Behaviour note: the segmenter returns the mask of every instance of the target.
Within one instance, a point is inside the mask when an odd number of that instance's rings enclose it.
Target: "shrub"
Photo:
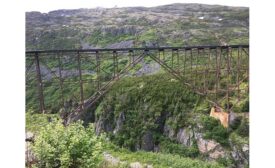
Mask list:
[[[248,137],[249,135],[249,123],[247,119],[243,119],[239,127],[236,131],[236,133],[243,137]]]
[[[230,129],[232,130],[236,130],[240,125],[242,120],[241,117],[237,117],[234,122],[230,125]]]
[[[230,158],[223,158],[221,157],[217,159],[217,162],[222,165],[226,167],[232,167],[233,166],[233,162],[235,162]]]
[[[194,158],[198,156],[199,154],[199,150],[196,143],[194,141],[192,146],[188,147],[181,144],[174,143],[168,140],[163,140],[160,144],[160,151],[163,153],[167,153],[179,155],[185,157],[190,157]]]
[[[57,119],[59,118],[58,114],[38,114],[31,110],[28,110],[28,111],[25,116],[26,118],[26,130],[30,131],[36,134],[36,133],[40,132],[40,129],[44,127],[48,124],[50,120]]]
[[[199,154],[199,150],[196,144],[191,146],[192,147],[187,147],[180,144],[178,144],[170,142],[162,142],[161,144],[160,151],[163,153],[167,153],[179,155],[183,157],[190,157],[194,158],[198,156]]]
[[[38,160],[38,163],[34,166],[41,167],[62,167],[60,168],[94,167],[98,165],[101,159],[100,154],[101,156],[102,150],[102,146],[100,138],[96,137],[94,131],[92,124],[88,128],[83,127],[81,122],[73,123],[66,127],[62,125],[61,121],[55,120],[54,121],[45,126],[36,137],[34,145],[31,147],[34,153]]]
[[[249,112],[249,100],[245,101],[245,102],[242,108],[242,112]]]
[[[213,139],[220,143],[220,144],[224,146],[228,146],[229,144],[228,140],[229,134],[229,133],[226,128],[223,127],[218,120],[213,118],[209,116],[203,116],[201,122],[202,120],[203,127],[205,132],[204,133],[204,138],[209,139]]]

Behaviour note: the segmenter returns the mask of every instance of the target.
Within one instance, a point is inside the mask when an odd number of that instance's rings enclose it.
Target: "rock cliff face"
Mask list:
[[[192,147],[196,143],[199,152],[205,159],[209,160],[213,160],[224,159],[231,160],[235,168],[236,167],[242,167],[249,164],[249,146],[248,142],[241,144],[236,143],[232,138],[229,138],[230,145],[225,147],[215,140],[211,139],[206,139],[204,136],[204,131],[199,122],[197,125],[189,126],[177,129],[173,129],[166,122],[163,132],[158,132],[170,139],[175,141],[183,146],[188,147]],[[152,130],[147,130],[142,136],[140,140],[135,146],[135,150],[139,150],[152,151],[159,152],[162,147],[156,144],[156,140]],[[116,133],[122,130],[125,126],[122,121],[126,118],[119,117],[118,119],[114,120],[116,127],[114,128],[107,122],[103,124],[102,120],[98,120],[96,126],[97,133],[102,132],[113,132],[116,137]]]
[[[236,120],[232,119],[231,124],[226,129],[221,125],[219,120],[209,116],[211,107],[205,104],[205,102],[200,102],[197,106],[204,110],[200,112],[194,110],[195,106],[192,102],[196,102],[196,97],[182,88],[178,86],[176,82],[171,83],[171,80],[164,76],[156,82],[156,78],[161,77],[158,75],[153,75],[127,80],[120,81],[106,96],[99,106],[96,111],[96,129],[97,135],[105,131],[116,144],[135,150],[141,150],[158,152],[167,151],[171,152],[180,151],[176,154],[195,156],[199,155],[206,160],[219,160],[228,166],[241,167],[248,165],[249,157],[249,146],[247,132],[248,123],[246,117],[236,117],[238,115],[233,113]],[[164,141],[169,141],[168,145],[162,142],[162,139],[167,139]],[[169,147],[169,144],[178,144],[175,146]],[[143,87],[140,87],[141,83]]]
[[[148,45],[169,46],[192,45],[208,45],[224,43],[229,44],[233,44],[248,43],[249,9],[242,7],[233,7],[212,5],[192,4],[173,4],[149,8],[141,7],[113,8],[108,9],[102,8],[88,9],[60,10],[52,11],[48,13],[30,12],[26,13],[26,50],[43,49],[60,49],[87,48],[87,46],[98,47],[139,47],[144,40]]]
[[[32,166],[30,165],[34,163],[38,161],[37,160],[34,155],[33,151],[31,149],[31,145],[34,141],[34,134],[31,132],[26,132],[25,143],[25,165],[28,166]]]

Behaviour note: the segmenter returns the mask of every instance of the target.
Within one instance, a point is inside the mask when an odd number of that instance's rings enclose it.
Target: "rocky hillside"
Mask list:
[[[97,134],[104,132],[110,137],[111,141],[120,146],[135,151],[141,150],[175,154],[185,157],[198,158],[204,160],[217,161],[228,167],[243,167],[248,166],[249,158],[249,144],[248,140],[249,132],[249,122],[247,118],[241,115],[243,113],[235,113],[231,119],[229,128],[224,128],[219,121],[209,116],[209,113],[211,105],[198,96],[192,93],[181,85],[180,82],[164,74],[158,74],[149,76],[126,78],[115,84],[110,92],[108,92],[95,111],[96,115],[95,125]],[[244,103],[239,108],[243,111],[247,110]]]
[[[160,73],[158,74],[136,77],[128,77],[118,81],[99,103],[96,107],[90,109],[82,119],[88,123],[88,116],[95,113],[95,120],[93,124],[93,134],[102,135],[104,139],[102,148],[104,160],[104,166],[98,168],[140,168],[144,167],[157,168],[188,168],[192,167],[197,168],[209,167],[218,168],[222,167],[233,168],[244,168],[249,167],[249,121],[247,117],[240,112],[248,110],[245,102],[234,110],[235,117],[230,119],[229,128],[224,128],[219,121],[209,116],[211,104],[209,104],[201,97],[193,93],[187,88],[183,87],[180,81],[174,79],[167,74]],[[66,129],[62,126],[65,133],[60,135],[59,131],[61,124],[56,128],[52,125],[58,116],[58,114],[35,114],[30,110],[26,116],[26,130],[30,131],[44,138],[38,138],[40,141],[57,146],[48,150],[47,145],[36,145],[37,151],[33,152],[45,154],[46,155],[38,155],[44,162],[43,157],[48,156],[58,163],[58,157],[63,156],[59,154],[71,149],[70,154],[75,157],[74,152],[80,150],[82,153],[86,148],[81,148],[76,145],[70,145],[76,149],[66,148],[60,150],[59,146],[64,147],[64,143],[69,143],[86,144],[79,140],[79,130],[83,128],[79,125],[73,130],[77,123],[71,123]],[[45,130],[44,126],[48,124],[48,121],[51,126],[51,130]]]
[[[247,44],[249,33],[249,9],[242,7],[233,7],[212,5],[192,4],[173,4],[149,8],[143,7],[136,7],[114,8],[107,9],[105,8],[83,9],[67,10],[58,10],[47,13],[31,12],[26,12],[26,50],[43,49],[65,49],[106,47],[110,48],[125,47],[156,46],[205,45],[226,44]]]

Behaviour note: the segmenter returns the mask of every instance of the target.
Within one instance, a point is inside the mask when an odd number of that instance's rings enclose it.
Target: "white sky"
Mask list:
[[[24,3],[24,7],[25,11],[33,11],[48,12],[53,10],[62,9],[68,9],[89,8],[102,7],[107,8],[111,8],[116,6],[119,7],[143,6],[148,7],[156,6],[174,3],[195,3],[210,4],[214,4],[232,6],[242,6],[249,7],[249,3],[251,3],[251,0],[25,0]]]

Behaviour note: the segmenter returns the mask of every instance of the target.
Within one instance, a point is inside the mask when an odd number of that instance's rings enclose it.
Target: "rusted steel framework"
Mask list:
[[[137,48],[105,49],[73,50],[63,50],[29,51],[26,52],[26,90],[33,90],[30,94],[37,98],[38,104],[37,109],[44,113],[52,105],[59,105],[59,108],[66,107],[66,103],[73,104],[74,109],[70,115],[74,116],[90,107],[107,92],[114,82],[125,76],[137,76],[137,72],[142,69],[145,64],[149,65],[153,62],[157,62],[161,67],[172,75],[176,79],[180,81],[191,89],[196,93],[205,97],[210,102],[216,105],[220,106],[220,102],[226,101],[226,110],[229,111],[232,106],[231,97],[237,97],[241,100],[243,96],[248,94],[249,62],[249,45],[231,45],[229,46],[204,46],[182,47]],[[60,97],[53,102],[51,96],[56,92],[60,92]]]

